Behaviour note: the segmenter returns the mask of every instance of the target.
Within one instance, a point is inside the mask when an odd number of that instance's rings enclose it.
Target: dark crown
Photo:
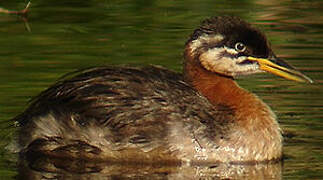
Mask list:
[[[222,42],[219,46],[225,46],[233,48],[238,41],[244,44],[248,47],[248,51],[246,51],[246,55],[251,55],[259,57],[267,57],[271,54],[271,50],[269,46],[266,38],[264,34],[260,32],[260,31],[238,17],[226,16],[217,16],[205,20],[201,23],[200,27],[194,31],[187,43],[188,43],[197,39],[204,34],[210,35],[215,34],[219,34],[225,37]]]

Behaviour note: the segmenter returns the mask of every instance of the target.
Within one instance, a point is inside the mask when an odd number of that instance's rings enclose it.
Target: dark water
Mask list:
[[[185,167],[181,168],[157,165],[152,167],[138,166],[117,166],[97,164],[83,165],[85,171],[76,168],[83,162],[71,164],[64,162],[51,162],[56,166],[47,166],[42,169],[18,168],[16,155],[7,152],[4,148],[13,138],[14,129],[5,127],[9,124],[5,121],[15,116],[25,108],[29,99],[50,85],[59,77],[68,72],[85,67],[109,64],[127,64],[136,65],[157,64],[179,71],[182,67],[182,54],[184,43],[191,32],[204,18],[215,15],[236,15],[256,25],[266,33],[272,44],[275,53],[289,62],[314,80],[315,84],[303,84],[285,80],[271,75],[262,74],[238,80],[242,86],[259,95],[276,113],[286,135],[284,148],[285,158],[283,167],[270,165],[263,167],[233,167],[231,172],[227,172],[228,177],[239,178],[271,177],[275,179],[323,179],[323,30],[323,1],[319,0],[304,1],[292,0],[266,0],[254,1],[250,0],[232,1],[224,0],[220,1],[208,0],[195,1],[191,0],[182,1],[166,0],[89,0],[85,1],[69,0],[33,1],[27,21],[23,18],[16,15],[0,14],[0,120],[1,124],[0,157],[0,179],[13,178],[18,175],[27,176],[31,174],[30,180],[38,177],[93,178],[148,178],[171,179],[188,178],[192,179],[217,177],[217,172],[201,167]],[[8,9],[23,9],[26,2],[21,0],[0,1],[0,7]],[[239,176],[231,175],[240,171],[249,172],[249,175],[259,173],[264,176]]]

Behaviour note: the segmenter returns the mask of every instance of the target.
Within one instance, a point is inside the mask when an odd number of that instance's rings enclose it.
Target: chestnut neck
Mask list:
[[[185,53],[185,60],[186,58],[184,69],[184,77],[186,82],[188,83],[199,92],[209,100],[215,106],[219,104],[229,106],[235,108],[243,107],[243,102],[248,103],[251,97],[255,97],[251,93],[239,87],[232,77],[225,76],[217,73],[211,72],[202,67],[198,60],[198,59],[191,57],[189,54]]]

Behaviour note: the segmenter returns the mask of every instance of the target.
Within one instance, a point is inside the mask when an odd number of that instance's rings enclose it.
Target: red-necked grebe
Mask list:
[[[98,67],[75,72],[57,82],[32,100],[30,106],[20,115],[15,118],[20,126],[18,143],[21,147],[21,153],[32,154],[36,153],[56,157],[64,157],[80,159],[90,159],[114,161],[146,161],[213,162],[248,162],[277,160],[282,157],[282,140],[281,131],[274,114],[268,106],[256,96],[238,86],[234,80],[236,76],[252,74],[266,71],[292,80],[312,82],[309,78],[297,71],[285,62],[277,58],[271,49],[265,37],[261,32],[239,18],[235,17],[214,17],[206,20],[196,29],[186,43],[184,55],[184,75],[156,66],[138,68],[126,67]]]

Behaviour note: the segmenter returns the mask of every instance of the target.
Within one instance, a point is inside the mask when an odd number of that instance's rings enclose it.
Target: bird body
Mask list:
[[[276,117],[269,107],[255,95],[239,87],[233,79],[238,76],[268,71],[286,78],[301,81],[310,81],[309,79],[275,56],[270,48],[264,35],[239,18],[226,16],[207,19],[194,32],[186,44],[184,55],[184,73],[180,74],[163,68],[154,66],[137,68],[111,66],[87,69],[75,72],[65,77],[33,99],[29,107],[20,115],[14,119],[20,123],[19,138],[19,143],[22,153],[29,155],[40,154],[55,157],[117,161],[177,162],[181,163],[222,162],[258,162],[279,160],[282,156],[282,136]]]

